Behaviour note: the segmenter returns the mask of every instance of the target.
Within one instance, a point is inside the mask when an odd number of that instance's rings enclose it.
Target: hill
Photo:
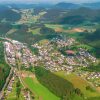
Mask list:
[[[91,9],[87,7],[83,7],[76,9],[72,9],[68,10],[55,8],[49,9],[46,11],[47,13],[43,15],[41,19],[39,20],[42,21],[52,23],[67,24],[75,24],[73,25],[77,24],[81,24],[88,21],[89,22],[98,22],[96,23],[100,22],[100,10],[96,9]]]
[[[86,21],[95,22],[100,22],[100,10],[95,10],[97,9],[94,10],[89,8],[83,7],[81,7],[81,8],[68,11],[60,20],[60,23],[65,24],[80,24]]]
[[[10,23],[0,23],[0,36],[5,36],[6,34],[12,27]]]
[[[75,9],[79,7],[79,5],[77,4],[69,3],[63,2],[61,2],[57,4],[56,3],[55,8],[64,9]]]
[[[7,65],[7,63],[5,61],[4,54],[4,50],[2,42],[0,42],[0,91],[5,83],[7,76],[9,75],[10,69],[9,65]]]
[[[0,21],[4,20],[12,22],[18,21],[21,17],[20,13],[15,12],[13,9],[8,7],[9,6],[4,5],[0,5]]]
[[[61,17],[63,17],[65,13],[69,12],[68,11],[64,9],[52,8],[51,9],[47,9],[45,14],[40,18],[40,22],[41,21],[45,23],[47,22],[48,24],[48,22],[51,23],[55,23],[59,21]]]
[[[60,36],[52,29],[48,28],[43,25],[34,25],[36,26],[33,25],[29,27],[26,25],[22,25],[18,28],[17,29],[17,30],[11,34],[8,34],[7,37],[12,39],[17,40],[24,43],[31,44],[32,44],[39,41],[43,39],[52,39],[54,37]],[[32,30],[29,30],[30,29]]]
[[[95,2],[97,3],[84,3],[83,6],[88,7],[94,9],[100,9],[100,2]]]
[[[95,48],[95,53],[97,57],[100,57],[100,28],[98,29],[94,32],[90,33],[87,32],[83,34],[83,37],[81,41],[82,41],[87,44]]]

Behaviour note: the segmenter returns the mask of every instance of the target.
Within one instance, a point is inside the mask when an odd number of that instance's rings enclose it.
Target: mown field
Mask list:
[[[88,98],[92,97],[96,98],[95,97],[99,98],[100,97],[100,93],[98,93],[94,87],[89,83],[85,80],[74,74],[65,74],[67,73],[62,71],[60,72],[56,72],[55,74],[71,82],[74,86],[75,87],[80,89],[85,96],[86,97]],[[94,91],[86,90],[86,86],[91,86],[91,87],[93,90]],[[91,98],[91,100],[92,100],[92,99]],[[95,99],[94,98],[94,100],[95,100]],[[99,99],[98,98],[98,100],[99,100]]]
[[[45,24],[46,27],[54,29],[55,31],[59,31],[67,33],[65,32],[70,33],[84,32],[85,30],[90,31],[95,31],[97,29],[95,27],[91,26],[85,26],[84,24],[82,25],[74,25],[60,24]]]
[[[63,78],[58,76],[51,72],[47,70],[42,67],[35,67],[35,74],[39,82],[46,87],[53,93],[57,96],[60,97],[61,100],[75,100],[76,97],[76,100],[83,100],[84,96],[80,89],[79,88],[75,88],[73,84],[69,81]]]
[[[55,95],[48,90],[47,88],[40,84],[36,77],[35,78],[29,77],[26,77],[22,78],[24,83],[26,87],[30,89],[35,96],[35,100],[60,100],[60,98]]]

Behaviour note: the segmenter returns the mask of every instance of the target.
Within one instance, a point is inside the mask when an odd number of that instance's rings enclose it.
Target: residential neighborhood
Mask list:
[[[4,42],[5,54],[5,58],[6,56],[7,61],[12,67],[16,68],[16,64],[18,68],[18,69],[23,67],[27,69],[31,67],[32,66],[44,66],[45,69],[50,71],[53,72],[65,71],[66,73],[67,74],[74,73],[79,76],[87,80],[88,81],[93,83],[96,87],[100,86],[99,82],[100,76],[100,72],[85,72],[80,70],[80,68],[86,68],[92,63],[96,63],[98,62],[96,58],[89,53],[89,52],[84,49],[80,48],[78,49],[77,53],[73,50],[65,50],[66,55],[64,55],[58,50],[56,49],[68,46],[75,45],[76,41],[74,39],[70,38],[66,41],[59,39],[57,39],[57,38],[50,41],[43,41],[39,43],[32,45],[32,48],[36,48],[38,51],[38,53],[36,54],[34,54],[34,51],[32,51],[28,48],[26,44],[13,40],[8,41]],[[14,72],[14,73],[10,80],[5,93],[3,97],[2,98],[10,94],[12,90],[15,82],[17,77],[18,78],[20,79],[20,74],[17,73],[15,69]],[[25,100],[29,100],[30,96],[29,97],[29,92],[23,90],[23,93]],[[57,43],[56,48],[54,43],[52,43],[52,41]],[[94,80],[96,81],[93,81]]]
[[[10,42],[5,42],[4,44],[6,52],[6,55],[8,63],[9,63],[13,66],[15,66],[18,62],[18,61],[22,64],[20,65],[25,65],[27,67],[31,66],[29,65],[34,65],[34,62],[37,60],[35,55],[32,55],[32,52],[26,47],[28,46],[25,46],[21,43],[17,41],[13,40]]]

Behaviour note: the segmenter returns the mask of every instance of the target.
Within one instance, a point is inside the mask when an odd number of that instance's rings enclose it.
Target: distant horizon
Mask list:
[[[100,0],[0,0],[1,5],[2,3],[7,4],[8,2],[8,4],[12,3],[23,4],[40,4],[41,3],[46,4],[47,3],[52,4],[56,4],[61,2],[70,3],[82,4],[83,3],[93,3],[100,2]]]

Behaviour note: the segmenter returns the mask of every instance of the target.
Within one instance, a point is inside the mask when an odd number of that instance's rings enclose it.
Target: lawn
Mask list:
[[[39,98],[35,100],[38,100],[40,98],[42,100],[61,100],[59,98],[52,93],[45,87],[38,82],[36,78],[32,79],[34,78],[25,77],[27,78],[23,78],[24,84],[27,85],[27,86],[31,91],[37,95],[36,99],[37,98]]]
[[[35,28],[37,29],[31,30],[30,27],[28,32],[32,32],[32,34],[40,34],[40,28]]]
[[[54,29],[58,28],[62,28],[64,26],[57,24],[45,24],[46,27]]]
[[[56,72],[55,74],[69,81],[73,84],[75,88],[79,88],[86,97],[94,97],[98,96],[96,97],[100,96],[100,94],[94,90],[95,91],[92,91],[86,90],[86,86],[91,86],[92,88],[92,86],[89,82],[74,74],[65,74],[67,73],[62,71],[60,72]]]

